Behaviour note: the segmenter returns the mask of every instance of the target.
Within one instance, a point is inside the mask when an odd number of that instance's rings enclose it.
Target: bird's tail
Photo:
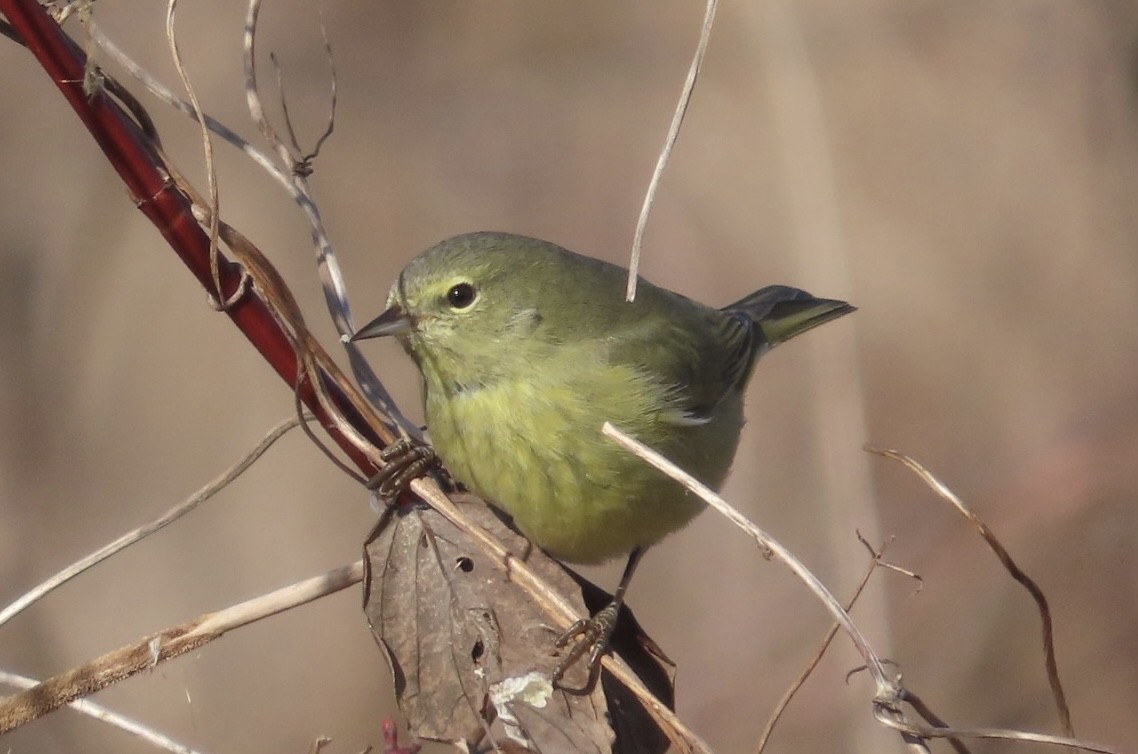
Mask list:
[[[743,314],[753,321],[766,341],[766,350],[824,323],[853,312],[857,308],[843,301],[817,298],[804,291],[786,286],[767,286],[724,308],[725,312]]]

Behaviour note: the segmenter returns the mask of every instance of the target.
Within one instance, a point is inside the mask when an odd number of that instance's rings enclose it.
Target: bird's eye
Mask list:
[[[475,287],[471,283],[463,282],[454,285],[448,290],[446,298],[450,306],[455,309],[464,309],[468,307],[475,301],[477,294]]]

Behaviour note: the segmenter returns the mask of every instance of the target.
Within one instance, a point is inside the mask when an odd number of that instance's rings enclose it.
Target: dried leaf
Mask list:
[[[558,660],[551,651],[558,634],[527,593],[511,582],[508,573],[441,515],[429,508],[412,506],[386,513],[365,545],[365,614],[394,674],[398,703],[413,732],[421,738],[493,747],[501,751],[572,752],[663,752],[667,744],[637,700],[603,673],[602,682],[588,698],[555,691],[548,680]],[[466,504],[463,512],[489,531],[541,577],[585,610],[577,575],[553,561],[501,522],[484,504]],[[630,612],[620,618],[616,648],[670,705],[671,695],[670,670],[649,651],[636,661],[635,654],[655,645],[641,633]],[[591,584],[590,610],[608,597]],[[613,726],[622,734],[614,744]],[[622,648],[634,636],[628,652]]]

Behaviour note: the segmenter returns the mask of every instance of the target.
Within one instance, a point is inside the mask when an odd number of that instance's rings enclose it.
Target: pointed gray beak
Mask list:
[[[361,328],[349,340],[353,342],[373,338],[404,334],[410,332],[414,329],[414,323],[410,316],[398,305],[393,305],[378,317]]]

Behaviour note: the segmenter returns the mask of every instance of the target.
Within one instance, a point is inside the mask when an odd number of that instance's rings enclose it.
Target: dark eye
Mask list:
[[[464,282],[452,286],[448,291],[446,297],[450,306],[455,309],[464,309],[470,306],[476,298],[477,294],[476,290],[472,284]]]

